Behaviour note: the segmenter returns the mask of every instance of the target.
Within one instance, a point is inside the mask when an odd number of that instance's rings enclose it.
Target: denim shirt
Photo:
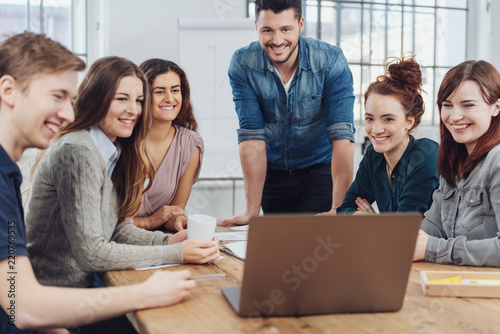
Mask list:
[[[491,266],[500,267],[500,163],[500,145],[489,152],[485,158],[475,167],[467,178],[458,182],[456,187],[452,187],[441,177],[439,188],[433,193],[433,203],[430,209],[425,214],[422,222],[421,229],[430,235],[425,254],[425,261],[446,264],[451,264],[475,266]]]
[[[439,179],[437,168],[438,143],[426,138],[416,139],[412,137],[404,153],[397,163],[391,175],[391,184],[389,182],[386,170],[386,161],[383,153],[378,153],[374,150],[372,145],[369,146],[360,164],[354,181],[345,195],[342,205],[337,209],[337,213],[353,213],[357,211],[356,198],[360,197],[366,200],[371,204],[376,201],[379,212],[419,212],[423,213],[431,207],[433,191],[438,187]]]
[[[239,120],[238,143],[249,140],[266,140],[268,167],[282,170],[301,169],[319,163],[327,163],[331,161],[332,141],[346,139],[354,142],[353,107],[354,100],[352,75],[347,62],[340,48],[315,39],[299,36],[299,54],[298,67],[293,78],[287,95],[281,81],[267,55],[257,41],[236,51],[231,60],[228,72],[236,110]]]

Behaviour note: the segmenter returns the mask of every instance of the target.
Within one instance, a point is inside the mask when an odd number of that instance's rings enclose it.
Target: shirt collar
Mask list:
[[[310,66],[308,52],[309,52],[307,47],[306,46],[305,39],[300,34],[299,36],[299,63],[301,68],[304,69],[310,69]]]
[[[104,160],[107,169],[107,173],[110,178],[111,176],[121,153],[121,147],[118,141],[115,141],[115,143],[111,142],[104,132],[97,126],[95,126],[88,129],[87,130],[90,136],[96,145]]]

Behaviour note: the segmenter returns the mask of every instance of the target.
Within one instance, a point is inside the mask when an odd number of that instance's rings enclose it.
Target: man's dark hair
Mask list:
[[[257,20],[261,11],[266,10],[270,10],[274,13],[277,14],[283,11],[291,8],[294,9],[296,19],[299,20],[302,18],[302,0],[255,0],[255,16]]]

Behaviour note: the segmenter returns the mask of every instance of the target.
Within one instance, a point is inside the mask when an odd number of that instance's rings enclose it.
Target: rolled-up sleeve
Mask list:
[[[236,111],[239,121],[240,128],[237,132],[238,136],[238,143],[248,140],[266,140],[265,131],[265,124],[257,96],[249,82],[246,72],[242,67],[240,61],[240,54],[237,50],[231,59],[228,72],[229,79],[232,90],[233,99]]]
[[[249,140],[261,140],[266,141],[265,130],[263,129],[243,129],[239,128],[241,129],[237,129],[238,139],[238,144],[241,142]]]
[[[354,136],[355,129],[353,125],[354,124],[346,123],[337,123],[339,124],[334,124],[327,127],[326,130],[327,136],[330,141],[343,140],[347,139],[353,142],[355,141]]]
[[[331,58],[330,73],[326,80],[324,92],[324,107],[326,126],[326,133],[330,141],[346,139],[354,142],[354,134],[355,130],[353,121],[354,117],[353,112],[354,99],[353,88],[353,77],[345,57],[340,49],[336,49],[335,53]]]

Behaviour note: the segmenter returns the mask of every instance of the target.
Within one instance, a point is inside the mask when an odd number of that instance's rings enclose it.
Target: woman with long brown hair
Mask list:
[[[452,264],[476,266],[500,266],[500,241],[498,237],[500,229],[500,118],[500,74],[491,64],[485,61],[470,60],[457,65],[446,73],[438,92],[437,103],[441,118],[440,124],[441,144],[438,154],[438,170],[441,175],[440,185],[433,195],[433,204],[425,214],[417,242],[414,259],[445,264]]]
[[[163,233],[146,231],[135,226],[131,218],[140,210],[145,179],[153,179],[151,164],[145,146],[146,133],[151,124],[150,101],[148,85],[140,69],[129,60],[118,57],[107,57],[98,60],[92,65],[79,88],[75,106],[75,121],[62,128],[57,139],[43,155],[35,172],[27,208],[29,250],[36,275],[42,284],[65,286],[90,287],[94,282],[94,274],[105,271],[181,262],[201,263],[212,262],[220,256],[216,241],[186,240],[187,233],[183,231],[171,236]]]
[[[181,230],[187,225],[187,218],[184,210],[190,195],[192,186],[196,182],[200,172],[204,148],[203,140],[197,132],[197,124],[190,99],[190,87],[186,74],[175,62],[154,58],[143,62],[140,66],[146,77],[150,86],[152,97],[151,101],[152,105],[153,122],[147,143],[151,156],[155,173],[155,179],[150,182],[151,188],[145,192],[142,208],[134,220],[135,225],[149,230],[161,228],[172,231]]]

